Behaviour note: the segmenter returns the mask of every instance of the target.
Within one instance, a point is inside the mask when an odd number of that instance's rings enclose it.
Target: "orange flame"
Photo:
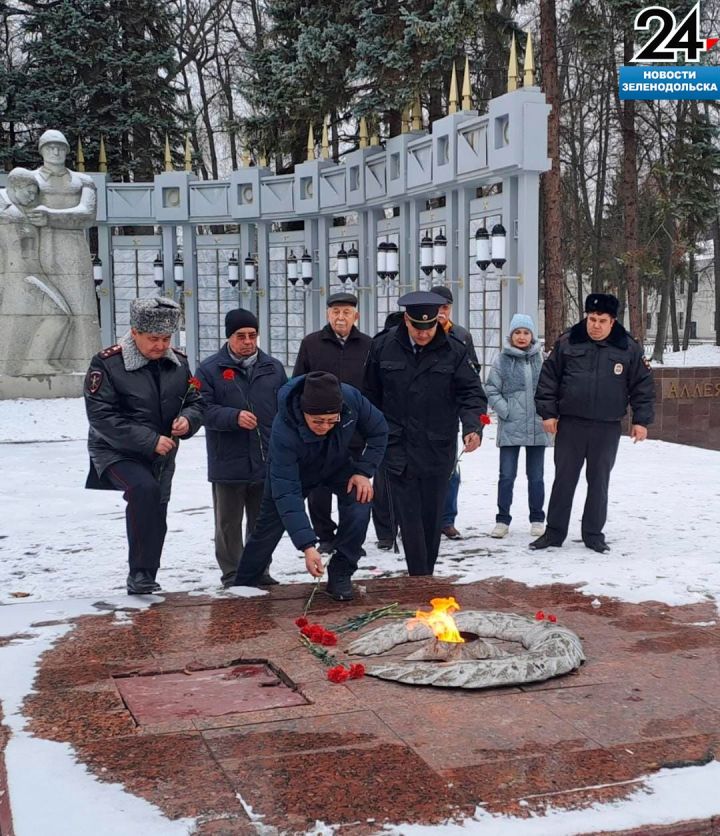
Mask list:
[[[427,612],[420,610],[416,611],[415,618],[408,620],[408,626],[412,627],[421,624],[428,626],[433,632],[437,640],[450,643],[463,643],[464,639],[460,635],[454,619],[450,613],[459,611],[460,607],[453,597],[447,598],[433,598],[430,602],[433,608],[431,612]]]

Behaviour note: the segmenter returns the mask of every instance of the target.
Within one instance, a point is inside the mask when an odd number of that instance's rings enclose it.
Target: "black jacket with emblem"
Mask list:
[[[457,339],[446,335],[442,328],[438,328],[432,340],[416,357],[405,324],[401,324],[375,337],[366,368],[364,393],[385,415],[389,428],[388,446],[384,463],[389,472],[417,478],[439,474],[449,475],[456,455],[458,420],[462,423],[463,437],[471,432],[482,433],[481,415],[487,412],[487,399],[477,374],[470,361],[466,347]]]
[[[277,392],[288,381],[282,362],[259,350],[256,361],[247,372],[240,363],[231,356],[226,343],[217,353],[205,359],[196,370],[202,384],[201,395],[206,407],[204,419],[208,459],[208,481],[224,483],[255,483],[265,481],[271,425],[277,412]],[[238,424],[238,414],[244,410],[252,412],[259,421],[255,430],[242,429]]]
[[[344,343],[339,340],[328,323],[321,330],[308,335],[302,340],[292,376],[303,375],[313,371],[324,371],[334,374],[340,381],[360,389],[363,381],[364,368],[372,339],[354,326]]]
[[[129,333],[119,344],[100,352],[93,357],[85,379],[84,388],[85,405],[89,424],[88,448],[91,460],[91,468],[86,487],[107,488],[111,486],[101,478],[106,468],[118,460],[129,459],[151,464],[163,461],[163,473],[172,474],[177,448],[163,458],[154,452],[160,435],[170,436],[173,419],[183,416],[189,421],[190,429],[185,438],[192,436],[201,427],[204,408],[199,393],[189,386],[190,372],[186,356],[176,349],[170,348],[162,359],[152,361],[142,356]]]
[[[621,420],[625,415],[629,404],[632,409],[632,423],[647,426],[651,424],[654,418],[655,390],[651,371],[640,346],[616,320],[607,339],[598,341],[592,340],[588,334],[585,319],[561,335],[542,367],[535,397],[537,411],[543,419],[556,418],[566,416],[604,422]]]

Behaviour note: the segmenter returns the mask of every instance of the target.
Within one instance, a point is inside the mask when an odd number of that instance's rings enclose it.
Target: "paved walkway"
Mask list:
[[[676,607],[653,603],[630,605],[603,599],[598,603],[565,586],[528,587],[498,578],[462,586],[437,578],[399,578],[362,582],[366,591],[349,607],[317,594],[310,615],[329,629],[355,615],[397,600],[405,609],[428,608],[430,597],[454,595],[463,609],[501,610],[531,615],[542,609],[579,634],[588,660],[577,673],[538,685],[481,691],[418,688],[366,677],[340,685],[328,682],[324,665],[299,643],[296,624],[310,589],[306,584],[276,587],[264,598],[214,598],[174,594],[147,610],[85,616],[42,657],[32,693],[22,709],[36,738],[71,743],[77,758],[99,781],[120,783],[126,791],[153,803],[169,818],[199,818],[197,834],[239,836],[256,832],[253,817],[284,832],[304,832],[320,820],[354,836],[378,833],[386,823],[435,824],[471,816],[479,803],[488,811],[524,816],[553,807],[584,808],[593,802],[624,798],[638,789],[640,777],[665,767],[703,764],[715,759],[720,741],[720,636],[713,604]],[[0,791],[0,834],[12,836],[12,798]],[[717,820],[657,830],[668,834],[716,832]],[[358,633],[349,633],[331,651],[347,663],[344,648]],[[39,831],[16,830],[13,836],[38,836]],[[0,724],[0,753],[7,743]]]

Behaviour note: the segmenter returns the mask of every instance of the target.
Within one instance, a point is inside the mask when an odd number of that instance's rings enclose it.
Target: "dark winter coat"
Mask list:
[[[140,354],[129,334],[119,344],[95,354],[91,362],[84,382],[84,397],[89,426],[88,447],[92,466],[86,487],[92,488],[110,488],[110,484],[101,479],[103,472],[114,462],[126,459],[152,464],[162,459],[164,472],[172,471],[177,449],[162,457],[155,453],[155,447],[161,435],[170,437],[172,423],[176,417],[186,417],[191,427],[185,439],[195,434],[202,424],[203,404],[197,391],[189,388],[190,372],[186,356],[176,349],[170,349],[161,360],[149,361]]]
[[[283,524],[294,545],[301,550],[318,541],[305,511],[304,498],[313,487],[347,482],[352,475],[359,474],[372,478],[383,457],[387,441],[387,424],[381,413],[355,388],[345,384],[341,385],[343,400],[340,422],[325,436],[321,437],[312,432],[306,423],[300,405],[300,397],[304,387],[305,376],[294,378],[280,389],[278,396],[278,412],[273,422],[270,443],[269,472],[270,490]],[[365,440],[365,447],[358,456],[352,457],[350,443],[355,432]]]
[[[247,371],[243,369],[241,363],[231,357],[226,343],[217,353],[205,359],[197,369],[197,376],[202,382],[201,394],[205,407],[204,421],[208,460],[208,481],[224,483],[255,483],[265,481],[271,425],[277,411],[277,392],[288,380],[281,362],[260,350],[255,364]],[[238,426],[238,416],[241,411],[253,412],[259,422],[252,431]]]
[[[533,342],[526,351],[507,344],[495,361],[487,378],[486,387],[489,404],[498,416],[497,446],[548,446],[551,442],[551,436],[544,432],[541,419],[536,411],[534,397],[543,361],[538,342]]]
[[[353,326],[344,344],[339,340],[328,324],[319,331],[307,335],[302,341],[293,372],[293,376],[303,375],[313,371],[324,371],[334,374],[340,381],[361,389],[363,381],[364,368],[372,339]]]
[[[607,340],[595,341],[589,337],[585,319],[561,335],[542,368],[535,398],[537,411],[543,419],[570,416],[595,421],[620,421],[625,415],[629,404],[633,411],[632,423],[647,426],[652,423],[654,416],[655,393],[651,370],[641,348],[620,323],[615,322]]]
[[[479,375],[481,371],[481,365],[478,359],[472,336],[469,330],[451,321],[451,326],[448,333],[460,341],[467,349],[470,362]]]
[[[384,466],[392,473],[400,475],[404,472],[414,478],[442,474],[448,475],[455,459],[459,418],[464,436],[471,432],[483,433],[480,415],[486,412],[487,402],[480,380],[469,360],[466,348],[459,340],[448,336],[439,327],[432,341],[415,357],[406,326],[402,324],[375,338],[366,369],[364,388],[366,395],[385,415],[390,429]]]

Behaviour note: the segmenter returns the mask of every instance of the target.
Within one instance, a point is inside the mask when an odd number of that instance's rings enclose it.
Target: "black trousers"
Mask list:
[[[547,515],[547,533],[552,539],[562,542],[567,536],[574,494],[582,467],[586,465],[587,494],[581,525],[582,537],[585,542],[601,539],[607,516],[608,490],[610,475],[615,462],[621,433],[621,422],[598,422],[566,417],[560,417],[554,448],[555,475]]]
[[[332,507],[332,490],[322,485],[311,490],[308,496],[308,507],[311,524],[320,541],[325,542],[333,542],[335,535],[336,525],[331,515]]]
[[[109,466],[103,474],[117,490],[121,490],[126,503],[126,529],[129,548],[128,559],[130,573],[139,570],[146,570],[155,578],[158,570],[167,527],[166,522],[170,485],[174,468],[162,469],[162,459],[154,466],[131,460],[121,460]]]
[[[398,525],[397,513],[392,504],[392,499],[387,488],[387,474],[382,465],[377,471],[373,481],[372,519],[378,541],[393,541],[397,535]]]
[[[351,576],[357,567],[370,518],[370,503],[358,503],[355,488],[351,493],[347,493],[347,479],[339,483],[326,486],[330,493],[338,495],[339,523],[335,543],[335,552],[328,565],[328,578],[332,581],[335,576]],[[237,570],[235,585],[254,585],[271,564],[273,553],[285,530],[283,523],[271,494],[270,480],[266,479],[264,491],[259,513],[254,529],[246,543]]]
[[[432,575],[438,554],[441,536],[442,518],[452,464],[450,462],[447,473],[417,478],[410,478],[405,475],[386,474],[388,487],[402,537],[402,544],[409,575]]]

